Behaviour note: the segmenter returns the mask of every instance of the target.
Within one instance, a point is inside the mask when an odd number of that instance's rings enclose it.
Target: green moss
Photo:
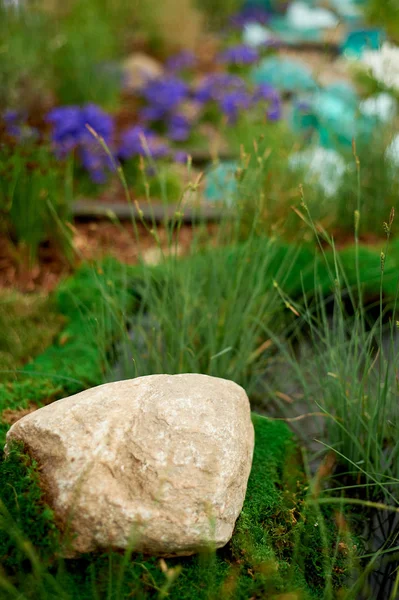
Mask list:
[[[0,563],[3,567],[13,571],[20,568],[23,562],[34,555],[41,559],[49,558],[58,548],[58,541],[59,535],[54,522],[53,513],[43,501],[43,493],[39,485],[39,473],[36,462],[22,452],[22,448],[14,443],[6,460],[2,453],[0,459],[0,478],[2,490],[0,497],[0,521],[1,525],[0,546]]]
[[[297,600],[304,600],[321,597],[326,577],[320,559],[323,544],[313,516],[308,512],[306,519],[302,518],[303,500],[306,495],[306,481],[291,432],[284,423],[271,421],[254,415],[255,441],[254,459],[243,510],[237,522],[231,542],[221,550],[183,559],[166,559],[162,570],[160,560],[134,555],[130,558],[115,553],[85,556],[80,559],[60,561],[56,559],[61,542],[55,528],[53,514],[45,505],[38,483],[38,473],[33,463],[21,453],[19,448],[12,450],[8,458],[0,463],[0,494],[5,518],[1,519],[0,554],[8,579],[24,599],[54,599],[60,597],[67,599],[124,598],[149,598],[166,597],[166,590],[171,600],[188,600],[268,598],[277,600],[283,593],[292,593]],[[30,553],[39,558],[41,566],[39,572],[25,573],[23,567]],[[333,544],[323,552],[332,556]],[[295,551],[300,542],[300,553]],[[29,539],[30,545],[22,544]]]
[[[0,293],[0,363],[3,370],[15,370],[27,363],[42,352],[51,344],[65,323],[65,319],[59,314],[54,303],[43,295],[35,294],[25,296],[16,292],[4,292]],[[11,378],[9,373],[0,371],[0,382]]]

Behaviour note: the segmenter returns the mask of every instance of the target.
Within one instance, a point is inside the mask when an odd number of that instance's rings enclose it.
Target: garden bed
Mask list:
[[[159,373],[201,373],[238,382],[249,395],[256,435],[254,460],[244,507],[228,546],[190,558],[166,560],[110,550],[73,559],[61,558],[69,537],[60,530],[40,484],[40,467],[18,448],[0,456],[0,597],[26,599],[223,598],[287,600],[395,600],[399,595],[397,486],[399,482],[397,313],[399,257],[395,211],[399,190],[398,86],[395,70],[399,49],[385,39],[398,40],[399,14],[392,3],[329,0],[310,4],[275,0],[202,0],[197,6],[193,0],[140,0],[134,15],[124,1],[76,0],[61,8],[49,2],[16,7],[0,1],[0,37],[6,39],[0,71],[0,441],[3,448],[7,431],[19,418],[57,400],[105,382]]]

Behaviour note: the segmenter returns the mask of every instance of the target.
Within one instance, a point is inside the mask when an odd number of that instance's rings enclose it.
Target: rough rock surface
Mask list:
[[[244,390],[233,382],[204,375],[184,374],[180,375],[156,375],[102,385],[56,402],[24,417],[12,426],[7,435],[7,445],[13,440],[22,440],[26,450],[39,462],[41,479],[49,502],[62,526],[75,534],[71,543],[73,552],[87,552],[105,548],[126,548],[133,543],[137,551],[161,556],[190,555],[211,543],[220,548],[228,542],[243,504],[253,455],[254,435],[248,399]]]

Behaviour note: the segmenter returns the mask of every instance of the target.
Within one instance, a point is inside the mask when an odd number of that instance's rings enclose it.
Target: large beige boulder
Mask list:
[[[71,544],[73,552],[87,552],[111,547],[123,549],[134,544],[135,550],[160,556],[189,555],[208,546],[223,547],[231,538],[235,522],[242,508],[253,455],[254,435],[247,395],[241,387],[231,381],[198,374],[156,375],[106,384],[58,401],[24,417],[12,426],[7,435],[7,447],[13,439],[23,441],[26,451],[39,463],[41,482],[61,526],[76,534]]]

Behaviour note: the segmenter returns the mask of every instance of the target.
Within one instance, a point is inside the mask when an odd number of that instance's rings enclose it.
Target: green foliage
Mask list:
[[[39,484],[39,474],[36,462],[23,453],[23,448],[15,444],[9,450],[7,458],[1,452],[0,461],[0,480],[2,484],[2,490],[0,500],[0,563],[4,569],[14,571],[19,569],[23,562],[36,555],[30,566],[34,568],[36,558],[44,560],[57,550],[59,535],[54,522],[53,514],[44,501],[44,495]]]
[[[47,43],[49,39],[45,20],[41,14],[34,11],[24,12],[7,8],[5,3],[1,2],[0,8],[0,109],[7,107],[19,108],[29,106],[34,102],[46,95],[51,85],[52,75],[51,57]]]
[[[19,245],[26,248],[31,263],[35,261],[40,243],[50,240],[54,241],[67,254],[71,252],[71,231],[65,226],[69,219],[70,203],[70,169],[61,164],[56,164],[50,148],[30,140],[19,146],[7,140],[0,148],[0,229]]]
[[[255,391],[268,365],[271,350],[262,346],[269,338],[268,330],[271,326],[277,336],[292,316],[292,299],[302,300],[304,292],[310,297],[314,296],[316,288],[326,298],[334,288],[332,273],[337,259],[333,251],[326,251],[324,259],[311,246],[299,248],[268,238],[251,235],[244,243],[218,248],[200,249],[194,245],[189,256],[179,260],[166,258],[155,268],[144,267],[136,269],[133,286],[141,297],[140,309],[129,319],[134,336],[132,340],[126,337],[122,347],[122,371],[124,378],[157,373],[201,372],[234,380],[243,385],[250,395]],[[358,254],[361,265],[360,279],[365,293],[370,297],[378,296],[380,289],[380,249],[359,248]],[[396,244],[385,262],[383,289],[385,295],[393,297],[395,293],[399,255],[399,248]],[[345,275],[344,286],[353,290],[357,284],[356,251],[351,247],[337,254]],[[286,311],[280,305],[282,292]],[[315,268],[318,276],[315,282]],[[302,312],[299,305],[296,310]]]
[[[206,17],[206,22],[210,28],[218,28],[226,24],[228,18],[238,11],[242,4],[241,0],[196,0],[197,5],[200,10],[203,11]]]
[[[120,86],[121,72],[117,65],[111,62],[120,56],[121,48],[117,45],[121,42],[115,28],[123,22],[118,17],[123,15],[121,3],[117,1],[113,9],[110,2],[106,0],[74,0],[66,14],[57,19],[55,34],[58,38],[53,38],[56,43],[52,53],[54,90],[58,99],[61,104],[80,104],[92,102],[110,109],[117,107]],[[112,63],[107,70],[103,67],[108,61]]]
[[[357,208],[358,197],[360,200],[360,233],[364,235],[368,234],[383,237],[383,222],[386,221],[392,207],[397,208],[397,200],[399,193],[399,180],[397,176],[397,167],[385,156],[385,151],[392,138],[392,128],[387,129],[382,127],[372,135],[372,139],[367,143],[359,143],[356,148],[356,152],[359,163],[359,174],[357,172],[355,159],[351,150],[347,150],[344,156],[347,167],[343,180],[337,191],[336,195],[330,201],[331,209],[334,213],[334,229],[353,232],[354,213]]]
[[[64,319],[55,310],[53,303],[43,295],[24,296],[15,292],[1,292],[0,297],[0,363],[3,369],[17,369],[45,350],[54,340],[64,323]],[[0,381],[11,378],[9,373],[2,374],[0,369]]]
[[[126,181],[134,196],[140,199],[146,198],[151,202],[160,202],[164,205],[169,204],[179,204],[183,193],[183,189],[181,172],[174,166],[169,164],[155,163],[149,167],[154,169],[154,174],[150,175],[142,172],[138,158],[134,158],[125,162],[123,166]]]
[[[126,360],[124,376],[145,375],[160,372],[168,373],[199,372],[234,380],[242,385],[251,393],[258,374],[262,372],[265,356],[259,348],[265,340],[262,334],[262,327],[273,320],[277,327],[279,316],[275,310],[279,300],[272,285],[273,278],[278,277],[285,281],[289,276],[294,263],[295,249],[281,246],[270,239],[258,238],[252,234],[241,245],[202,251],[194,244],[190,251],[190,256],[181,260],[174,258],[164,260],[156,269],[142,268],[140,278],[134,285],[141,297],[140,309],[131,319],[131,327],[135,334],[132,343],[127,339],[123,354]]]
[[[321,173],[309,173],[307,166],[291,169],[289,162],[291,156],[306,149],[307,145],[291,132],[287,122],[263,123],[254,110],[242,115],[234,127],[226,127],[223,131],[233,155],[240,157],[237,168],[238,192],[234,201],[240,213],[243,238],[257,221],[258,232],[276,234],[290,241],[297,239],[299,232],[306,241],[312,238],[311,229],[294,214],[294,209],[303,212],[301,205],[303,197],[314,221],[333,233],[339,239],[353,238],[354,212],[360,207],[360,235],[383,239],[384,234],[383,225],[392,207],[397,208],[399,185],[396,167],[386,154],[386,150],[392,140],[392,127],[377,127],[368,140],[360,140],[356,145],[356,158],[352,147],[338,146],[337,151],[344,164],[345,169],[337,184],[335,193],[327,195],[319,182]],[[330,173],[325,179],[334,178],[334,173]]]
[[[0,105],[24,108],[35,105],[36,110],[43,105],[51,94],[55,92],[58,102],[62,104],[94,102],[106,108],[112,108],[116,106],[120,88],[120,72],[102,68],[102,64],[117,60],[123,52],[123,35],[116,35],[117,28],[123,23],[125,32],[130,23],[127,17],[128,3],[116,1],[113,5],[106,0],[76,0],[60,6],[43,6],[43,2],[24,4],[19,10],[7,9],[3,3],[0,8],[0,33],[2,56],[0,68]]]
[[[379,0],[368,0],[366,4],[366,15],[371,23],[384,27],[391,38],[397,42],[399,41],[399,6],[396,0],[385,0],[382,2]]]
[[[285,372],[282,379],[279,367],[273,384],[263,380],[264,387],[273,395],[276,388],[284,394],[293,389],[303,400],[302,409],[320,412],[324,417],[319,436],[323,447],[335,451],[338,463],[344,466],[345,474],[344,483],[360,481],[366,485],[365,496],[377,499],[384,498],[387,502],[397,504],[393,486],[399,482],[399,456],[397,418],[397,402],[399,357],[395,341],[397,321],[398,273],[397,264],[399,253],[398,241],[388,246],[394,217],[393,212],[385,225],[387,240],[384,250],[376,253],[357,245],[339,254],[334,247],[321,259],[322,270],[315,269],[313,277],[313,295],[296,302],[281,292],[282,301],[291,305],[299,318],[293,339],[283,342],[269,329],[270,335],[277,347],[280,367]],[[326,285],[329,280],[329,308],[326,305]],[[310,289],[310,281],[304,281],[304,293]]]

